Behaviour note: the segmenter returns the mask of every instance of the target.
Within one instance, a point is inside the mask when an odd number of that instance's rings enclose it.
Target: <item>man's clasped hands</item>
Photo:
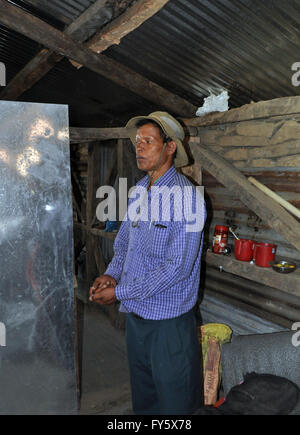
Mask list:
[[[117,284],[116,280],[112,277],[108,275],[102,275],[96,279],[89,291],[89,299],[91,302],[95,302],[100,305],[108,305],[114,303],[116,300],[115,292],[115,288]]]

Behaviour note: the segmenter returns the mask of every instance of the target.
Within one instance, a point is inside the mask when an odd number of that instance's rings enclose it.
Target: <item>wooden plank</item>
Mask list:
[[[91,233],[97,236],[111,240],[114,240],[117,234],[116,232],[105,232],[104,230],[100,230],[95,228],[91,228],[90,231]]]
[[[223,147],[259,147],[257,146],[265,147],[272,144],[268,138],[260,137],[250,137],[234,135],[229,135],[227,136],[225,132],[223,132],[215,143],[218,144]]]
[[[248,168],[246,169],[253,168],[277,168],[275,167],[282,168],[300,168],[300,155],[295,154],[290,156],[280,157],[273,159],[264,158],[248,160],[243,160],[235,161],[234,164],[236,168]]]
[[[278,168],[294,168],[295,170],[300,168],[300,142],[296,143],[291,143],[284,145],[269,147],[246,149],[248,148],[239,148],[231,149],[207,145],[210,150],[216,154],[221,155],[229,161],[236,167],[245,171],[254,168],[266,169],[271,168],[275,169]]]
[[[99,242],[98,237],[94,236],[93,235],[94,254],[94,256],[96,263],[98,271],[98,276],[100,276],[105,272],[106,268],[106,266],[104,258]]]
[[[101,150],[96,144],[92,143],[93,144],[89,144],[88,155],[88,174],[86,202],[86,224],[90,227],[93,221],[95,213],[96,205],[96,192],[100,184],[100,179],[101,171],[100,173],[101,166],[100,168],[101,156]]]
[[[278,204],[250,183],[247,178],[230,163],[219,155],[217,155],[207,148],[199,145],[193,144],[192,152],[196,160],[201,162],[202,167],[210,173],[233,193],[239,194],[239,198],[248,208],[252,210],[263,220],[293,246],[300,250],[300,223]]]
[[[87,184],[86,207],[86,224],[88,228],[91,228],[95,213],[96,205],[96,191],[100,184],[100,164],[101,154],[100,156],[101,149],[92,143],[93,144],[89,144],[88,157],[88,179]],[[94,238],[90,231],[86,231],[86,261],[87,281],[87,285],[90,286],[98,274],[98,269],[94,254],[95,250],[95,243]]]
[[[113,151],[107,156],[106,163],[106,169],[105,178],[103,184],[105,186],[110,185],[110,186],[114,184],[115,179],[117,175],[116,166],[116,156],[115,143],[113,143],[113,147],[114,147]],[[94,209],[94,214],[93,219],[89,227],[93,227],[97,222],[96,209],[96,203]],[[100,180],[98,186],[99,188],[100,186]],[[99,173],[100,175],[100,170]],[[96,198],[96,193],[95,196]]]
[[[90,128],[70,127],[70,139],[71,143],[79,143],[90,142],[98,140],[121,139],[125,139],[129,137],[126,127],[101,128]],[[186,128],[186,134],[191,137],[198,135],[198,130],[192,127],[190,128]]]
[[[300,140],[295,140],[297,141],[292,141],[278,145],[268,146],[264,146],[259,148],[253,147],[255,148],[240,148],[228,151],[224,150],[223,156],[227,159],[235,161],[242,160],[256,159],[263,158],[265,159],[270,158],[274,158],[290,156],[300,154]]]
[[[199,127],[202,126],[208,126],[239,122],[248,120],[261,119],[283,115],[291,115],[300,113],[300,96],[296,96],[292,97],[284,97],[245,105],[238,108],[232,109],[226,112],[215,112],[201,117],[183,120],[186,125]]]
[[[299,114],[292,117],[283,115],[261,120],[255,120],[204,127],[198,127],[198,134],[200,139],[200,143],[204,144],[216,153],[221,155],[226,159],[234,163],[237,168],[252,168],[293,167],[300,168],[300,116]],[[197,138],[193,137],[189,139],[190,144],[197,142]]]
[[[109,20],[108,11],[104,10],[107,4],[107,0],[97,0],[92,4],[77,18],[71,23],[67,26],[64,32],[69,35],[75,40],[79,42],[83,42],[87,39],[92,36],[96,29],[95,28],[96,24],[95,19],[105,23]]]
[[[249,177],[248,180],[257,187],[270,197],[271,197],[278,203],[282,206],[299,219],[300,219],[300,211],[281,196],[277,194],[268,188],[263,184],[253,177]]]
[[[71,174],[72,190],[76,207],[78,214],[82,223],[83,222],[85,221],[86,213],[86,202],[83,195],[78,181],[77,178],[73,172]]]
[[[206,193],[207,193],[212,201],[216,201],[221,204],[229,206],[234,206],[234,204],[238,204],[240,208],[242,205],[239,195],[239,191],[234,193],[227,188],[217,187],[211,187],[204,184]],[[299,194],[294,192],[281,192],[279,196],[283,200],[289,204],[293,202],[299,202],[300,198]],[[251,183],[254,184],[256,183]],[[264,189],[259,189],[262,190]]]
[[[120,179],[121,178],[123,177],[124,167],[124,144],[122,139],[119,139],[117,145],[117,164],[118,168],[117,173]]]
[[[100,230],[96,228],[90,228],[86,226],[87,225],[81,223],[75,222],[74,225],[74,227],[80,229],[85,232],[89,232],[94,235],[100,237],[111,240],[114,240],[117,234],[118,233],[112,232],[105,232],[104,230]]]
[[[120,43],[121,39],[137,28],[150,18],[166,5],[170,0],[140,0],[135,3],[120,16],[107,25],[90,40],[88,44],[88,47],[95,52],[100,53],[112,45]]]
[[[74,194],[74,193],[73,191],[72,197],[73,203],[75,207],[77,215],[77,219],[81,222],[83,221],[83,217],[81,211],[81,209],[76,198]]]
[[[233,256],[227,256],[215,254],[210,251],[207,251],[206,256],[206,262],[210,265],[220,267],[225,271],[266,285],[280,290],[287,293],[295,295],[300,297],[300,271],[299,269],[292,273],[288,274],[281,274],[276,272],[271,268],[262,268],[248,262],[237,261]]]
[[[187,101],[163,88],[155,83],[148,80],[141,75],[105,56],[99,55],[86,47],[81,43],[74,42],[70,36],[54,28],[45,22],[4,0],[0,0],[0,23],[9,28],[29,38],[58,53],[79,63],[125,88],[161,107],[169,110],[173,113],[183,116],[192,116],[198,108]]]
[[[265,184],[270,188],[276,191],[289,191],[300,192],[300,172],[295,170],[293,171],[289,171],[275,170],[271,171],[269,170],[265,171],[255,171],[255,173],[252,171],[243,171],[243,173],[247,178],[250,176],[254,176],[260,181]],[[211,174],[206,171],[203,171],[203,177],[206,186],[222,186]],[[276,188],[271,187],[269,186],[276,186]]]
[[[181,169],[182,173],[188,178],[196,185],[200,186],[203,184],[202,181],[202,168],[200,163],[198,162],[196,162],[192,165],[188,166]]]
[[[114,139],[129,138],[128,132],[125,127],[117,128],[78,128],[70,127],[70,139],[71,143],[78,143],[89,142],[99,140],[101,141],[104,140]]]
[[[300,113],[297,114],[272,116],[260,119],[254,119],[231,122],[213,125],[205,125],[194,127],[198,131],[199,135],[204,142],[214,144],[221,138],[234,135],[244,137],[245,143],[244,147],[248,145],[246,142],[248,138],[256,138],[257,143],[253,145],[250,142],[248,146],[263,146],[267,144],[265,143],[272,145],[290,140],[299,139],[300,117]],[[188,128],[192,128],[191,127],[186,120]],[[264,139],[269,139],[264,143],[263,144]],[[236,111],[240,109],[232,109]]]

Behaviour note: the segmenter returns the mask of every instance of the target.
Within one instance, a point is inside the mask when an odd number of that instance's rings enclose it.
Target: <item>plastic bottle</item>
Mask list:
[[[213,249],[212,247],[213,252],[217,254],[221,254],[225,249],[227,244],[228,234],[229,228],[228,226],[220,225],[216,225],[213,240]]]

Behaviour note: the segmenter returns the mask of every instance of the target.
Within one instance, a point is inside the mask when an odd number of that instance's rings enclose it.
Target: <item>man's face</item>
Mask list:
[[[153,170],[159,161],[161,152],[163,147],[163,140],[161,136],[158,128],[154,125],[150,123],[144,125],[137,130],[136,143],[136,151],[137,165],[139,169],[147,172]],[[165,149],[161,158],[160,167],[164,165],[169,159],[167,149]]]

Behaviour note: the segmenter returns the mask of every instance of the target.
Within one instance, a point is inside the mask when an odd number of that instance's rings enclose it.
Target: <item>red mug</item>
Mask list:
[[[235,239],[235,245],[234,254],[236,259],[240,261],[251,261],[253,258],[253,252],[255,241],[246,239],[238,239],[240,240]]]
[[[269,263],[275,260],[276,251],[277,249],[277,245],[270,243],[265,243],[261,242],[259,243],[255,243],[253,257],[254,260],[256,265],[262,267],[272,267]]]

